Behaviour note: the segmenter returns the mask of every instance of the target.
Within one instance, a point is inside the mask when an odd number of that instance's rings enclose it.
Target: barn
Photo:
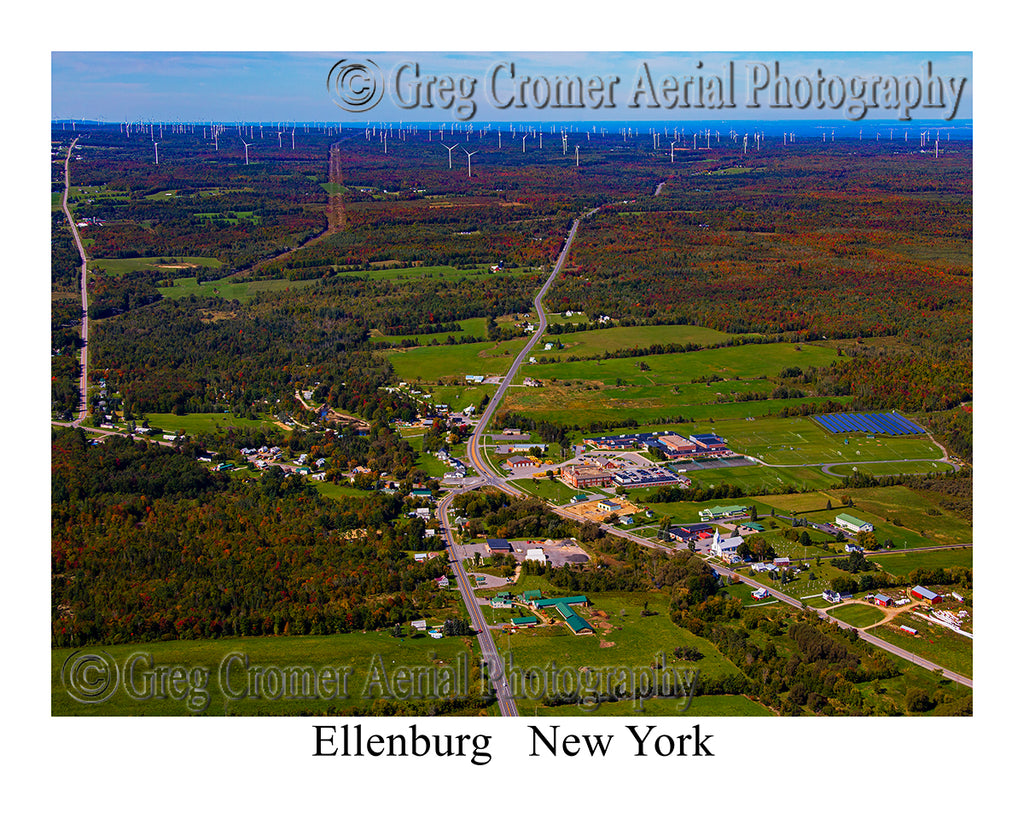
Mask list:
[[[911,596],[932,604],[938,604],[943,602],[943,598],[941,594],[936,593],[922,586],[919,585],[912,588],[910,592]]]

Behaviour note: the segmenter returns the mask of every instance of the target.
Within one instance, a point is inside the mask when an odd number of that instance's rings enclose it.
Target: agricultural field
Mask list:
[[[658,717],[684,716],[689,717],[726,717],[730,716],[753,717],[774,716],[773,712],[760,703],[741,695],[699,695],[700,684],[698,679],[697,692],[687,709],[679,700],[668,698],[651,698],[634,704],[632,700],[602,703],[593,711],[583,711],[579,705],[536,706],[536,716],[560,716],[569,717],[589,714],[606,717],[635,717],[639,715]],[[523,704],[523,713],[532,717],[532,703]]]
[[[931,551],[921,551],[905,554],[887,555],[883,553],[872,553],[868,559],[877,564],[885,571],[895,576],[906,576],[916,568],[931,569],[960,567],[973,568],[973,548],[968,548]]]
[[[527,338],[501,342],[483,342],[471,344],[424,347],[398,351],[390,351],[386,353],[394,368],[396,377],[409,383],[435,383],[444,378],[463,381],[466,374],[491,375],[504,375],[517,354],[526,344]]]
[[[460,331],[423,334],[386,335],[375,329],[371,334],[371,341],[399,345],[412,341],[421,346],[436,344],[441,345],[445,344],[450,335],[458,343],[463,336],[486,337],[486,318],[472,318],[459,321]]]
[[[234,427],[242,429],[251,428],[268,428],[281,429],[275,421],[265,417],[256,419],[242,418],[230,413],[195,413],[184,415],[176,415],[172,413],[148,413],[145,418],[149,425],[162,429],[168,434],[183,431],[189,435],[196,435],[215,431],[218,427],[222,429]]]
[[[195,712],[216,716],[276,714],[296,716],[313,712],[365,712],[368,702],[361,694],[375,667],[375,657],[387,657],[387,663],[435,669],[469,663],[470,679],[477,681],[471,695],[479,691],[477,641],[457,636],[434,641],[423,634],[412,637],[407,623],[401,639],[384,632],[359,633],[319,636],[263,637],[181,641],[94,647],[107,653],[120,668],[136,652],[152,658],[152,663],[205,669],[209,675],[206,686],[197,685]],[[222,674],[221,665],[230,655],[248,659],[250,669],[257,666],[331,668],[350,668],[347,691],[327,692],[322,699],[289,698],[232,699],[224,694],[239,690],[232,677],[225,677],[233,668],[242,669],[234,659]],[[133,700],[123,688],[101,705],[78,703],[70,697],[61,681],[61,667],[74,650],[56,649],[51,651],[51,713],[56,716],[92,715],[149,716],[187,716],[190,712],[185,702],[152,697]],[[458,597],[454,594],[452,616],[457,614]],[[441,619],[428,617],[428,625],[440,624]]]
[[[157,289],[165,298],[178,299],[194,296],[203,298],[212,297],[219,297],[229,301],[236,300],[242,303],[247,303],[261,293],[274,293],[305,288],[315,284],[317,280],[297,280],[277,279],[250,281],[235,281],[227,279],[204,281],[198,284],[195,277],[175,278],[173,287],[158,287]]]
[[[123,258],[99,258],[90,260],[89,266],[91,273],[102,269],[109,276],[122,276],[127,273],[133,273],[143,271],[157,272],[171,276],[182,271],[197,267],[219,268],[223,263],[214,257],[184,256],[182,257],[145,257]]]
[[[550,360],[563,360],[571,355],[584,358],[625,349],[649,347],[656,344],[693,344],[708,346],[725,342],[735,336],[712,329],[688,325],[660,325],[621,327],[543,336],[537,348],[537,358],[545,357]],[[566,320],[557,314],[549,320],[556,323],[571,322],[575,316]],[[542,349],[547,342],[556,345],[550,350]],[[562,349],[556,348],[561,343]]]
[[[888,623],[872,630],[873,634],[901,648],[910,651],[949,669],[969,676],[973,675],[973,640],[944,627],[909,614],[900,614]],[[918,630],[918,635],[908,634],[900,629],[901,624]],[[972,631],[970,626],[964,630]]]

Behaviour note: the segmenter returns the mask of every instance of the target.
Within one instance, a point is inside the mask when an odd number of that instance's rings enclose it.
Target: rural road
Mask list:
[[[70,161],[72,152],[78,140],[77,136],[69,147],[65,161],[65,187],[62,199],[62,208],[72,232],[81,260],[81,296],[82,314],[79,393],[80,397],[80,407],[75,426],[83,423],[88,413],[87,393],[88,377],[88,316],[87,267],[88,261],[80,235],[68,205],[70,182]]]

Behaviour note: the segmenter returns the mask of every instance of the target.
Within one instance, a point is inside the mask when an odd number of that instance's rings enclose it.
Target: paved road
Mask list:
[[[79,425],[84,422],[88,412],[87,394],[88,378],[88,325],[87,258],[79,232],[68,205],[70,182],[70,160],[72,152],[78,140],[77,136],[69,147],[65,162],[65,188],[62,200],[62,208],[72,232],[82,262],[80,287],[81,291],[82,314],[79,393],[80,397],[80,410],[75,425]]]
[[[457,493],[453,492],[444,497],[439,503],[437,512],[442,529],[442,534],[448,548],[450,563],[455,574],[458,588],[464,600],[471,624],[476,632],[483,658],[488,670],[502,716],[519,716],[515,700],[508,686],[503,663],[493,639],[490,628],[483,614],[468,576],[462,565],[462,559],[465,555],[460,551],[454,539],[448,517],[449,506]]]

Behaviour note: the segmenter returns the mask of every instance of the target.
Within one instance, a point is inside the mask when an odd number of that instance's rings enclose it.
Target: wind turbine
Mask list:
[[[245,148],[245,161],[246,167],[249,163],[248,150],[248,147],[253,143],[245,143],[243,139],[243,144]]]
[[[468,152],[464,147],[463,151],[467,154],[467,175],[471,178],[471,156],[479,151]]]
[[[154,142],[155,160],[155,164],[157,165],[159,164],[158,149],[159,142],[155,141]]]
[[[445,145],[442,141],[442,147],[448,148],[449,154],[449,169],[452,169],[452,152],[455,148],[459,146],[459,142],[450,147]]]
[[[670,145],[670,163],[674,163],[674,148],[677,143],[674,140]]]
[[[579,145],[575,145],[575,161],[576,167],[579,167]]]

